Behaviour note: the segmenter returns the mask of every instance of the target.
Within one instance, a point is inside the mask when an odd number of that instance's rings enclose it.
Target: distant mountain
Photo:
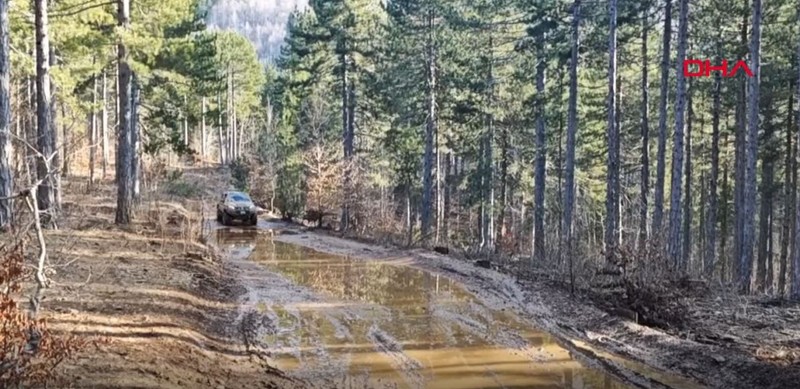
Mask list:
[[[308,0],[219,0],[213,2],[207,16],[207,24],[212,28],[223,29],[231,29],[239,32],[252,41],[256,48],[260,59],[264,61],[271,61],[277,57],[286,32],[286,23],[291,12],[296,9],[303,9],[307,4]]]

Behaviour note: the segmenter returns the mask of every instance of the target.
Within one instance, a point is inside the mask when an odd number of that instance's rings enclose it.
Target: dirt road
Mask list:
[[[432,255],[422,263],[419,256],[403,256],[391,250],[322,235],[287,230],[285,225],[261,222],[258,229],[234,228],[215,228],[212,236],[246,289],[236,324],[250,347],[271,351],[270,359],[281,369],[315,387],[336,388],[365,387],[403,388],[589,388],[666,387],[695,388],[694,383],[664,375],[609,355],[603,356],[578,343],[560,343],[517,317],[511,308],[523,302],[522,291],[512,282],[495,272],[482,272],[479,277],[463,277],[476,271],[470,265]],[[481,283],[491,283],[491,288],[482,288]]]

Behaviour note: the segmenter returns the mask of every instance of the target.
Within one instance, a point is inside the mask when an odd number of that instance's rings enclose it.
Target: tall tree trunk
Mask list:
[[[620,187],[620,147],[619,128],[616,117],[617,111],[617,0],[609,0],[609,16],[610,20],[609,39],[608,99],[607,108],[608,113],[607,132],[607,142],[608,146],[607,169],[606,210],[605,233],[604,244],[607,264],[616,264],[619,239],[619,230],[620,217],[619,213]]]
[[[533,258],[536,263],[543,263],[545,256],[545,238],[544,219],[545,213],[546,155],[547,151],[546,146],[545,109],[544,109],[546,66],[547,62],[544,56],[544,51],[545,37],[543,33],[537,37],[537,56],[538,62],[536,70],[536,93],[535,97],[536,129],[535,183],[534,204],[534,253]]]
[[[70,157],[71,150],[70,149],[70,140],[69,131],[70,127],[66,124],[66,105],[62,99],[59,103],[61,114],[62,121],[61,125],[62,129],[62,145],[60,154],[62,155],[61,175],[65,176],[69,175],[71,162]],[[59,184],[59,188],[61,187]]]
[[[32,145],[38,145],[38,135],[37,110],[38,100],[36,90],[36,76],[26,77],[27,88],[26,89],[27,98],[26,131],[25,138],[28,143]],[[33,181],[38,178],[38,165],[40,160],[32,147],[24,147],[23,151],[26,158],[26,177]],[[33,57],[36,53],[31,53]]]
[[[9,0],[0,0],[0,229],[6,229],[13,221],[13,207],[12,200],[8,198],[12,195],[13,187],[13,176],[11,164],[12,160],[11,109],[10,99],[11,83],[10,41],[9,14]]]
[[[102,162],[102,177],[105,179],[107,175],[108,162],[109,158],[108,131],[108,112],[107,107],[108,103],[107,78],[106,71],[103,69],[102,78],[102,101],[101,124],[102,148],[103,161]]]
[[[508,175],[509,157],[508,126],[504,126],[501,131],[501,149],[500,182],[500,191],[498,208],[497,227],[495,230],[495,252],[500,252],[501,246],[499,243],[503,242],[503,239],[506,235],[506,222],[508,202]]]
[[[217,120],[218,144],[219,148],[219,161],[221,165],[225,165],[226,156],[226,152],[225,139],[223,133],[223,114],[221,102],[221,93],[218,93],[217,98],[217,107],[218,111]]]
[[[654,209],[651,233],[657,236],[661,236],[662,223],[663,219],[666,160],[667,126],[668,110],[667,110],[669,94],[668,95],[671,52],[670,48],[672,32],[672,0],[666,0],[665,9],[665,16],[662,49],[660,90],[659,113],[659,129],[657,155],[656,180],[654,198]],[[681,69],[677,73],[682,74]]]
[[[745,177],[743,213],[744,217],[742,241],[742,249],[739,259],[739,272],[737,276],[737,282],[740,290],[745,293],[750,291],[750,287],[753,258],[756,197],[756,173],[758,142],[759,108],[760,94],[760,60],[762,5],[761,0],[752,0],[752,13],[753,17],[750,48],[751,62],[750,68],[755,75],[748,80],[749,87],[748,102],[748,133],[745,141]]]
[[[562,228],[563,237],[561,252],[561,257],[568,259],[571,271],[573,262],[572,255],[574,227],[573,212],[575,201],[575,154],[577,130],[578,77],[577,73],[579,50],[579,31],[581,12],[581,0],[575,0],[573,4],[571,30],[571,56],[569,72],[568,124],[567,129],[567,136],[565,148],[564,192]]]
[[[794,119],[794,81],[789,83],[789,98],[787,114],[787,122],[785,143],[786,147],[784,186],[784,196],[785,200],[784,213],[781,236],[781,247],[779,263],[777,294],[779,296],[783,296],[785,292],[789,251],[789,243],[792,239],[791,231],[791,227],[796,205],[792,189],[793,183],[794,148],[792,138],[794,127],[793,119]]]
[[[717,186],[719,175],[719,156],[721,96],[721,75],[719,71],[715,75],[713,90],[712,127],[711,165],[708,194],[708,209],[706,217],[706,227],[704,232],[706,237],[703,258],[703,273],[707,279],[711,279],[713,276],[716,258],[717,214],[718,203]],[[721,58],[718,54],[716,57],[716,63],[721,63]],[[720,255],[725,255],[721,251]],[[723,230],[722,235],[726,234]]]
[[[719,248],[720,262],[720,281],[726,283],[728,279],[729,266],[727,266],[726,254],[727,240],[729,228],[728,226],[729,214],[727,211],[731,196],[730,193],[731,191],[728,178],[729,174],[729,164],[725,164],[723,168],[723,175],[721,201],[722,210],[720,217],[720,244]],[[724,144],[728,145],[727,136],[725,138]]]
[[[741,83],[737,95],[736,119],[735,157],[734,214],[735,222],[734,226],[733,247],[733,253],[731,263],[731,269],[734,275],[739,275],[739,260],[741,256],[743,240],[744,212],[745,162],[745,142],[747,131],[746,107],[747,91],[747,82],[746,78],[741,78]],[[748,8],[749,0],[744,0],[743,17],[740,35],[741,42],[740,57],[743,61],[746,57],[748,49],[748,16],[746,9]]]
[[[342,130],[344,158],[345,165],[343,177],[343,184],[344,188],[350,188],[351,184],[353,146],[353,141],[350,131],[350,105],[349,100],[350,94],[349,85],[351,81],[349,73],[349,59],[347,53],[347,42],[343,40],[339,43],[342,47],[340,59],[341,73],[341,92]],[[342,198],[342,204],[340,228],[343,232],[349,230],[350,214],[349,203],[348,199]]]
[[[765,94],[764,131],[762,141],[763,146],[761,158],[761,178],[760,189],[761,197],[759,213],[759,220],[755,286],[755,291],[762,292],[771,290],[771,285],[767,283],[768,260],[770,244],[772,240],[771,234],[774,175],[774,161],[776,152],[774,142],[774,129],[772,121],[775,110],[771,107],[772,101],[772,94]]]
[[[640,258],[644,258],[646,251],[646,244],[648,237],[648,197],[650,185],[650,171],[649,167],[650,163],[649,152],[649,98],[648,67],[648,31],[649,33],[648,15],[650,11],[649,3],[645,3],[648,5],[643,7],[642,17],[642,37],[641,52],[642,58],[641,91],[642,95],[641,106],[641,139],[642,145],[640,183],[640,198],[639,221],[638,248],[640,252]]]
[[[426,83],[427,112],[426,125],[424,139],[424,150],[422,182],[423,190],[421,217],[421,232],[424,242],[427,242],[431,227],[433,190],[432,174],[433,164],[434,135],[437,131],[436,114],[436,97],[437,77],[434,28],[434,23],[435,15],[432,7],[428,9],[427,26],[426,61],[427,85]]]
[[[233,123],[235,119],[233,114],[232,103],[233,88],[232,83],[232,77],[229,70],[227,78],[226,105],[226,139],[227,143],[226,148],[226,163],[231,163],[236,159],[234,147],[235,135],[233,131]]]
[[[686,271],[689,267],[688,265],[692,263],[692,234],[691,230],[692,226],[692,172],[692,141],[691,137],[694,118],[693,99],[693,88],[690,86],[687,96],[687,109],[686,142],[685,181],[685,199],[683,207],[683,235],[681,243],[682,245],[681,270]]]
[[[141,150],[141,140],[138,122],[139,116],[140,89],[137,75],[133,72],[131,84],[131,120],[130,124],[132,151],[131,164],[132,198],[137,203],[140,199],[140,184],[141,162],[140,154]]]
[[[684,61],[686,57],[687,45],[689,4],[687,0],[679,0],[679,25],[677,67],[676,124],[674,133],[673,148],[669,229],[669,233],[667,245],[669,256],[674,266],[681,270],[686,270],[681,260],[681,239],[682,217],[681,212],[683,168],[684,158],[684,134],[686,103],[686,80],[682,70]]]
[[[39,180],[42,180],[37,192],[38,207],[44,216],[43,224],[51,227],[55,203],[55,183],[53,178],[55,150],[52,133],[56,129],[52,127],[51,82],[49,71],[50,67],[50,47],[48,33],[48,9],[47,0],[35,0],[35,19],[36,51],[37,73],[36,78],[37,94],[37,142],[40,155],[37,159],[37,172]]]
[[[54,203],[49,216],[55,220],[55,215],[60,208],[62,201],[61,181],[63,158],[63,151],[59,148],[58,115],[58,110],[59,102],[57,85],[53,82],[51,76],[51,92],[50,105],[49,109],[51,118],[49,134],[51,138],[50,143],[53,148],[53,157],[50,165],[51,169],[52,186]],[[50,70],[56,66],[56,57],[54,47],[50,44],[50,56],[49,54]]]
[[[202,165],[205,166],[207,153],[208,138],[206,121],[207,109],[207,98],[203,95],[201,105],[201,151],[200,153],[202,161]]]
[[[445,163],[445,177],[443,206],[442,219],[442,233],[444,244],[449,247],[450,242],[449,238],[450,228],[450,223],[449,223],[452,204],[451,198],[452,196],[452,189],[454,178],[454,174],[451,172],[457,167],[454,160],[454,156],[452,150],[452,145],[448,144],[448,151]]]
[[[183,102],[183,109],[181,113],[182,118],[183,132],[183,144],[187,151],[190,147],[189,135],[188,114],[189,108],[186,95],[184,95]],[[134,87],[135,89],[135,84]]]
[[[495,169],[494,162],[494,143],[495,119],[493,110],[495,105],[495,100],[494,41],[494,37],[490,30],[489,37],[489,48],[488,52],[489,72],[488,76],[489,94],[489,112],[487,119],[486,133],[485,163],[485,182],[484,180],[485,188],[484,194],[487,196],[482,200],[488,205],[485,209],[484,225],[485,249],[490,252],[494,250],[494,213],[495,207],[494,184]]]
[[[798,163],[795,158],[793,169],[795,198],[794,233],[794,250],[792,250],[792,277],[790,287],[790,297],[793,299],[800,299],[800,200],[797,196],[800,192],[796,190],[797,178],[797,171]],[[796,128],[796,137],[795,147],[796,153],[800,153],[800,39],[797,43],[798,44],[796,57],[798,69],[798,76],[796,85],[798,98],[796,103],[795,112],[796,118],[795,122]],[[797,23],[800,24],[800,0],[798,0],[796,6]]]
[[[89,182],[90,186],[93,186],[95,181],[95,170],[97,146],[97,112],[96,108],[97,102],[97,86],[98,88],[97,76],[95,75],[92,80],[93,84],[92,95],[92,107],[88,117],[89,133]]]
[[[242,129],[240,129],[239,122],[237,114],[236,105],[236,88],[235,77],[232,82],[231,110],[231,114],[233,118],[232,123],[234,138],[234,160],[238,160],[241,156],[241,152],[243,133]]]
[[[117,206],[115,220],[116,224],[126,225],[130,222],[132,213],[133,192],[131,174],[133,147],[132,143],[131,114],[131,70],[127,60],[129,60],[127,46],[122,42],[118,42],[118,95],[119,129],[117,151],[119,164],[116,168],[117,178]],[[127,30],[130,23],[130,0],[117,0],[118,11],[117,18],[118,24],[121,28]]]

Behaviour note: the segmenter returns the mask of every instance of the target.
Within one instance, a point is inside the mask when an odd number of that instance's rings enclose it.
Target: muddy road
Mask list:
[[[315,387],[330,388],[579,388],[612,389],[634,387],[615,376],[578,362],[551,337],[519,319],[510,309],[479,299],[445,274],[421,269],[402,258],[355,258],[316,251],[299,245],[282,242],[274,236],[270,225],[262,222],[258,229],[236,228],[215,228],[213,240],[238,275],[247,292],[242,301],[236,327],[249,347],[265,352],[274,365]]]

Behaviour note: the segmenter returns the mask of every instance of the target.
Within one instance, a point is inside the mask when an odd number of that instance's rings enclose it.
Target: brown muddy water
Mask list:
[[[322,253],[301,247],[274,241],[261,230],[221,229],[216,231],[217,244],[231,259],[248,291],[239,316],[240,326],[254,344],[269,350],[271,361],[281,369],[318,387],[335,388],[535,388],[614,389],[627,387],[606,374],[583,366],[575,360],[548,335],[525,323],[512,313],[487,307],[458,284],[443,276],[413,268],[401,260],[367,261]]]

